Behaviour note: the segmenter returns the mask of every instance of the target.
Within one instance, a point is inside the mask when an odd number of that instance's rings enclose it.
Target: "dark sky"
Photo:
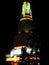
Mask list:
[[[12,46],[11,46],[13,42],[13,38],[17,33],[18,29],[17,26],[18,22],[21,17],[21,9],[22,1],[24,0],[19,0],[11,1],[13,0],[9,1],[11,0],[6,1],[8,0],[4,1],[3,0],[1,7],[2,5],[1,10],[2,13],[1,14],[1,19],[0,26],[1,24],[0,31],[0,42],[1,46],[0,44],[1,56],[2,60],[5,61],[5,54],[8,53],[7,48],[8,50],[11,49]],[[34,20],[36,21],[37,27],[37,31],[35,32],[39,32],[42,39],[43,48],[44,46],[45,48],[44,43],[48,42],[48,30],[47,32],[48,27],[46,23],[45,21],[44,23],[44,9],[43,8],[44,6],[41,6],[40,2],[42,1],[40,0],[32,0],[34,1],[30,0],[29,0],[31,4],[31,7],[33,12]],[[43,15],[42,16],[42,17],[39,16]],[[43,3],[41,4],[43,5]],[[42,15],[41,13],[42,11]],[[10,48],[9,49],[9,47],[10,47]],[[44,52],[45,52],[45,51],[44,50]],[[4,58],[3,59],[3,57],[4,57]],[[1,65],[2,65],[2,64],[1,63]]]

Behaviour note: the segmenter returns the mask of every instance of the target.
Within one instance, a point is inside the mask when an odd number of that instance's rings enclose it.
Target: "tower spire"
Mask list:
[[[25,1],[25,3],[24,1],[22,7],[22,11],[21,15],[22,13],[22,19],[21,17],[20,21],[28,19],[32,20],[32,13],[30,3]]]

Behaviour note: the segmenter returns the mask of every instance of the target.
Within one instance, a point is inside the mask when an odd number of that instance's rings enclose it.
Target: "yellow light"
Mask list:
[[[6,61],[12,61],[17,62],[22,58],[18,57],[14,57],[12,58],[6,58]]]
[[[25,48],[27,46],[17,46],[19,47],[14,47],[17,49]]]
[[[19,61],[21,59],[18,57],[14,56],[14,62]]]
[[[17,46],[19,47],[14,47],[14,49],[20,49],[25,47],[27,46]]]
[[[36,57],[30,57],[31,60],[36,60]],[[38,58],[37,56],[37,60],[40,60],[39,56]]]
[[[20,21],[27,20],[32,20],[32,18],[21,18]]]
[[[25,30],[26,33],[30,32],[28,31],[30,30]]]
[[[13,58],[6,58],[6,61],[13,61]]]

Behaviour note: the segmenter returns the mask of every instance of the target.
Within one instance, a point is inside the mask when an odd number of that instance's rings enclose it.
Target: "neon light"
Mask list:
[[[26,10],[25,12],[26,8],[26,2],[24,2],[22,6],[22,14],[25,15],[25,14]]]
[[[30,3],[26,2],[26,14],[30,14]]]
[[[32,18],[21,18],[20,21],[27,20],[32,20]]]
[[[22,5],[22,14],[24,15],[25,14],[24,11],[24,5]]]
[[[25,16],[27,15],[31,17],[32,17],[32,11],[31,13],[30,3],[28,2],[24,2],[22,6],[22,13],[23,17],[27,17]],[[30,15],[28,15],[28,14],[29,14]]]

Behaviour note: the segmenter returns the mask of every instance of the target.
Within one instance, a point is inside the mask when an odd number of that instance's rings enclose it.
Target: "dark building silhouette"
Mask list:
[[[13,47],[21,46],[25,45],[28,46],[29,45],[32,49],[36,49],[35,50],[36,53],[33,55],[31,56],[35,56],[35,57],[39,56],[39,52],[37,52],[37,49],[40,49],[41,43],[40,44],[40,39],[38,33],[35,32],[36,28],[36,24],[33,18],[31,7],[29,2],[25,1],[24,3],[23,1],[22,10],[21,18],[18,24],[18,33],[19,34],[15,35],[13,42]],[[28,65],[29,65],[30,62],[29,62],[30,61],[29,58],[30,56],[32,55],[29,56],[30,55],[26,53],[26,49],[22,48],[23,53],[22,56],[22,63],[24,60],[27,64],[28,63]],[[32,61],[32,65],[33,63],[34,65],[38,63],[36,61]],[[26,55],[28,58],[27,60],[29,60],[27,61],[25,61],[25,59]],[[32,54],[33,50],[32,50],[31,54]]]
[[[17,45],[15,46],[26,45],[30,45],[32,47],[37,47],[38,48],[39,46],[39,49],[41,45],[40,40],[40,38],[38,33],[36,33],[36,24],[33,18],[32,12],[31,7],[32,6],[27,5],[25,4],[28,4],[24,2],[23,5],[23,6],[26,5],[26,10],[27,10],[27,6],[29,6],[30,8],[31,13],[30,11],[29,13],[25,12],[24,15],[22,12],[21,17],[21,18],[18,24],[18,33],[14,38],[13,44]],[[23,13],[23,9],[25,10],[25,7],[21,7],[23,8],[22,10]]]

